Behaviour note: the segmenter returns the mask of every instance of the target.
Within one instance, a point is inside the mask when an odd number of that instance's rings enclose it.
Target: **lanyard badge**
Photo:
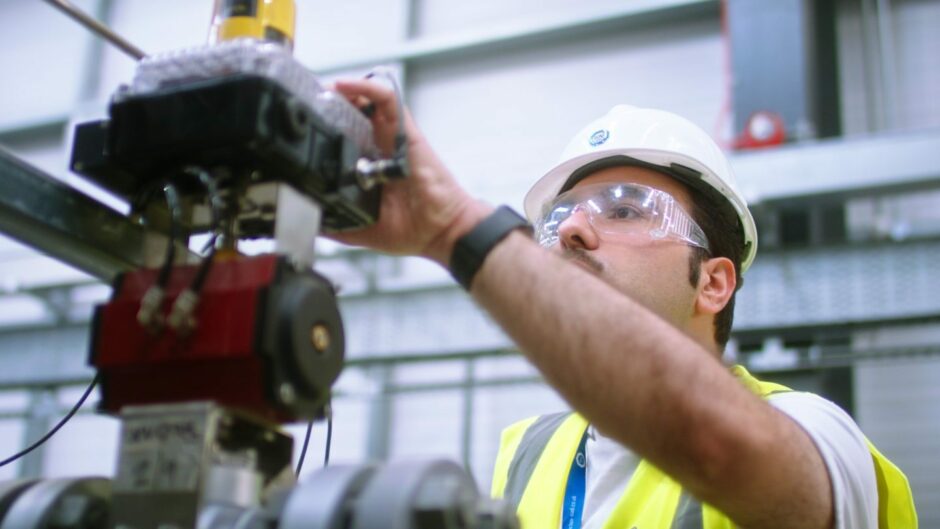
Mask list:
[[[562,511],[562,529],[580,529],[582,522],[582,515],[585,501],[586,489],[586,442],[588,435],[586,430],[582,437],[569,471]]]

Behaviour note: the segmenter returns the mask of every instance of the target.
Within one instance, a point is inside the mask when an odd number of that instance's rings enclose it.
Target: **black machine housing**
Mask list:
[[[205,191],[194,178],[180,174],[180,167],[197,166],[216,173],[221,170],[230,176],[227,186],[243,189],[252,184],[273,181],[288,183],[320,204],[323,209],[322,227],[335,231],[365,226],[377,220],[382,186],[365,189],[356,181],[356,162],[365,155],[353,141],[313,111],[309,105],[274,81],[259,75],[239,74],[166,87],[151,93],[116,97],[109,108],[110,119],[82,123],[76,127],[71,162],[71,169],[136,205],[165,181],[176,183],[184,195],[204,195]]]

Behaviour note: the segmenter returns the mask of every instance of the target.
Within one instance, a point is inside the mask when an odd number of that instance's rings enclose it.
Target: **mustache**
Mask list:
[[[569,249],[565,249],[562,254],[562,257],[567,260],[587,265],[589,268],[597,273],[601,273],[604,269],[604,265],[590,255],[585,250],[578,248],[573,248]]]

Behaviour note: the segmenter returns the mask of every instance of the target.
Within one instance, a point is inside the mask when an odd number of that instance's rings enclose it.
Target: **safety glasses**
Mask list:
[[[541,218],[535,225],[536,240],[543,246],[552,246],[558,242],[560,228],[573,215],[580,213],[586,217],[595,231],[629,242],[672,241],[687,244],[709,250],[708,241],[703,231],[675,199],[666,192],[646,186],[635,184],[618,184],[600,183],[576,187],[558,196],[544,207]]]

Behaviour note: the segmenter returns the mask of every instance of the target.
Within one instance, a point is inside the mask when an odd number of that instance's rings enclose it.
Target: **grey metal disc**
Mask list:
[[[474,506],[480,495],[472,478],[456,463],[445,460],[429,460],[391,463],[380,470],[370,481],[356,503],[352,529],[413,529],[416,525],[418,511],[428,512],[433,511],[435,506],[447,506],[452,513]],[[446,525],[434,524],[443,529]]]
[[[347,518],[348,512],[351,508],[350,503],[356,499],[375,471],[374,466],[364,465],[341,465],[328,467],[313,474],[292,491],[279,518],[278,529],[346,529],[342,525]]]
[[[108,529],[108,513],[111,495],[111,481],[105,478],[74,478],[47,480],[34,484],[17,497],[0,523],[0,529],[45,529],[55,527],[67,527],[77,529]]]
[[[35,479],[19,479],[0,483],[0,523],[2,523],[6,513],[18,497],[30,487],[39,481]]]

